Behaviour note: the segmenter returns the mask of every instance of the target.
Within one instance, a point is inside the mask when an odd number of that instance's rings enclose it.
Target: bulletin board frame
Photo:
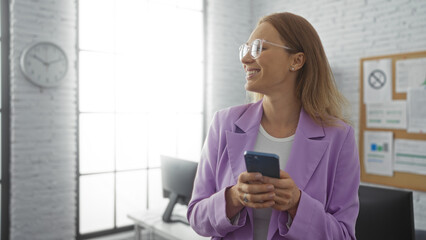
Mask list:
[[[392,100],[406,100],[408,94],[404,93],[396,93],[396,61],[400,60],[420,58],[426,58],[426,51],[421,51],[419,52],[414,52],[380,56],[370,57],[360,59],[360,103],[359,138],[359,154],[361,170],[361,181],[371,183],[385,185],[399,188],[403,188],[421,191],[426,191],[426,175],[394,171],[393,176],[386,176],[371,174],[367,173],[364,164],[364,131],[388,131],[393,132],[393,139],[422,140],[426,140],[426,133],[408,133],[406,129],[373,128],[367,128],[366,121],[366,105],[364,102],[364,88],[363,84],[364,68],[364,61],[387,59],[391,59],[392,73]]]

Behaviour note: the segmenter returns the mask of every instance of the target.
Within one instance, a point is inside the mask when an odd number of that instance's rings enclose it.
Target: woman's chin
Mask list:
[[[261,91],[263,90],[261,89],[258,87],[257,87],[252,84],[249,83],[251,82],[246,82],[245,87],[246,91],[254,93],[263,94],[265,94],[265,91]]]
[[[252,85],[254,85],[254,82],[252,81],[248,81],[245,83],[245,87],[246,91],[256,92],[256,87]]]

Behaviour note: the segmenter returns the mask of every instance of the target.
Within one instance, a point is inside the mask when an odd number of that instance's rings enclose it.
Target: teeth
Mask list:
[[[258,72],[258,70],[250,70],[252,71],[247,71],[248,76],[249,75],[254,74]]]

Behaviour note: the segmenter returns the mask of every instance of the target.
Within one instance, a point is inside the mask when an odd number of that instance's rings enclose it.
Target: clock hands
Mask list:
[[[50,64],[58,62],[64,60],[62,58],[58,58],[58,59],[51,61],[50,61],[46,64],[50,65]]]
[[[47,67],[52,64],[63,60],[64,59],[60,58],[47,62],[46,61],[35,54],[33,54],[32,57],[39,61],[44,65]]]
[[[44,64],[42,65],[48,66],[49,64],[49,63],[45,61],[41,58],[34,54],[33,53],[32,57],[41,62],[42,63]]]

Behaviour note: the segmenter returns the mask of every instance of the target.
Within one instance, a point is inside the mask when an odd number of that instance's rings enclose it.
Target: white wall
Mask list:
[[[208,116],[212,116],[212,111],[221,108],[245,102],[244,94],[239,94],[244,87],[244,75],[236,53],[238,46],[229,44],[218,49],[214,41],[220,41],[231,38],[237,40],[241,43],[246,41],[255,23],[261,16],[276,12],[288,11],[302,16],[311,22],[320,35],[336,79],[339,88],[351,103],[352,121],[357,133],[359,118],[359,83],[360,59],[364,57],[419,51],[424,51],[426,47],[426,0],[379,0],[375,1],[341,0],[303,0],[299,1],[281,0],[271,0],[229,1],[229,2],[212,0],[208,3],[220,6],[220,10],[227,14],[215,14],[215,22],[227,23],[218,25],[213,22],[209,22],[209,29],[214,27],[214,31],[208,32],[208,41],[207,45],[209,50],[215,47],[217,51],[213,52],[209,51],[208,64],[209,83],[207,105],[213,107],[207,108]],[[426,192],[414,192],[414,207],[416,228],[426,230]],[[220,70],[226,66],[226,74]],[[236,29],[245,30],[241,31],[229,32]],[[220,76],[212,74],[219,72]],[[215,91],[211,89],[221,89]]]
[[[206,122],[208,127],[213,113],[218,110],[232,105],[236,105],[246,103],[246,94],[243,87],[245,80],[245,75],[240,64],[238,50],[240,45],[246,41],[251,32],[253,23],[251,7],[251,1],[207,0],[207,65],[206,69],[207,73],[207,82],[206,86],[207,90]]]
[[[10,239],[25,240],[74,239],[76,218],[76,162],[77,100],[76,86],[77,82],[76,63],[76,1],[52,0],[12,0],[10,4],[10,48],[11,124],[11,157],[10,170],[11,174],[10,225]],[[63,84],[59,88],[45,89],[37,87],[25,79],[20,69],[19,62],[22,51],[28,46],[38,41],[51,41],[62,47],[68,55],[69,69]]]

